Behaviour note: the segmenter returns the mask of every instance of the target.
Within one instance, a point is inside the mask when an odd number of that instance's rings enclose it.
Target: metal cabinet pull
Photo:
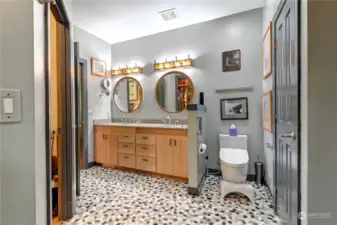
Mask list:
[[[146,159],[142,159],[142,161],[147,162],[149,161]]]
[[[127,148],[129,146],[127,145],[123,145],[123,147]]]
[[[176,138],[174,141],[176,147]]]
[[[172,139],[170,139],[170,145],[171,147],[171,143]]]
[[[123,136],[123,138],[128,138],[130,136]]]
[[[146,147],[141,148],[144,150],[145,150],[149,149]]]
[[[130,158],[128,156],[124,156],[125,160],[126,159]]]
[[[147,140],[149,138],[147,137],[142,137],[142,139]]]

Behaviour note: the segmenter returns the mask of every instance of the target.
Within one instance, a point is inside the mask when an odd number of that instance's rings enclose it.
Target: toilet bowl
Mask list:
[[[248,171],[248,166],[249,158],[247,150],[243,149],[229,148],[221,148],[220,151],[220,156],[221,166],[222,176],[224,180],[229,182],[241,184],[241,183],[245,183]]]

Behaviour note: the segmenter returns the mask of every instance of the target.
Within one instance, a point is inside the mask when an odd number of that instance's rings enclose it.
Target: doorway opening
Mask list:
[[[72,187],[73,167],[72,126],[71,91],[70,50],[70,38],[69,21],[62,1],[56,1],[55,4],[45,4],[45,63],[46,73],[45,80],[46,102],[46,129],[47,169],[47,225],[58,225],[59,221],[63,221],[72,218],[73,214],[73,200]]]

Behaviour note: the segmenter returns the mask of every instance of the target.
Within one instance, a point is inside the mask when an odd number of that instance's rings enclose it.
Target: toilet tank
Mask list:
[[[226,134],[219,134],[219,145],[220,149],[223,148],[234,148],[243,149],[247,150],[248,142],[248,136],[246,135],[231,136]]]

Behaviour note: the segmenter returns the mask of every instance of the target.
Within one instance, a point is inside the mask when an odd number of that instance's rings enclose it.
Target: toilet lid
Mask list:
[[[220,151],[220,159],[224,162],[228,164],[236,165],[240,165],[248,163],[249,159],[248,153],[247,150],[241,149],[225,148],[221,148]]]

